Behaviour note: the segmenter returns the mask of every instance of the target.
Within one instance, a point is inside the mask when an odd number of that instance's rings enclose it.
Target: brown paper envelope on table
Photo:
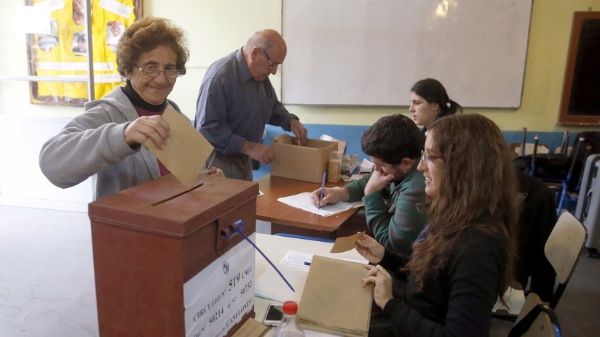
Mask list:
[[[330,253],[339,253],[343,252],[348,251],[354,248],[358,237],[362,232],[358,232],[350,236],[340,237],[336,238],[335,242],[330,251]]]
[[[162,149],[158,149],[153,141],[146,141],[145,145],[169,170],[183,185],[190,189],[198,176],[202,171],[204,164],[211,153],[213,149],[212,145],[193,127],[187,117],[177,111],[170,105],[168,105],[162,116],[170,127],[170,134],[166,146]]]
[[[299,306],[298,317],[302,327],[308,329],[346,336],[367,336],[369,327],[372,301],[373,286],[361,287],[361,280],[367,272],[363,264],[314,255]]]

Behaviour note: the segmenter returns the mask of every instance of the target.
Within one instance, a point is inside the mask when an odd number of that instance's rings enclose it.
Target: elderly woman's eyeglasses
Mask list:
[[[276,68],[280,65],[277,63],[272,62],[272,61],[269,56],[263,48],[260,48],[260,49],[265,56],[268,62],[268,64],[269,68],[274,69],[278,69]]]
[[[433,155],[429,154],[423,150],[421,152],[421,161],[425,163],[427,163],[437,159],[444,159],[444,157],[440,155]]]
[[[165,66],[163,70],[160,70],[160,68],[157,64],[149,63],[151,64],[139,65],[137,66],[139,71],[145,75],[152,77],[156,77],[163,73],[164,73],[166,77],[172,79],[181,76],[182,74],[181,70],[177,69],[175,65],[169,65]]]

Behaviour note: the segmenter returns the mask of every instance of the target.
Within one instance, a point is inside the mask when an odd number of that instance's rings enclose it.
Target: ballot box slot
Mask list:
[[[166,198],[153,203],[152,202],[152,206],[156,206],[174,199],[187,193],[191,192],[200,187],[204,185],[204,182],[201,182],[199,183],[188,190],[185,190],[172,196]]]

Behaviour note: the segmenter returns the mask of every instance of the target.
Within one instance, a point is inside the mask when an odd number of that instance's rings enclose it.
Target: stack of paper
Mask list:
[[[361,280],[367,271],[362,264],[318,256],[314,256],[300,302],[298,316],[301,326],[308,329],[347,336],[353,336],[360,337],[367,336],[369,327],[372,298],[372,286],[362,287]]]
[[[286,204],[290,206],[304,210],[325,217],[337,214],[348,210],[353,208],[360,207],[364,205],[362,201],[352,202],[339,202],[335,204],[331,205],[327,205],[319,208],[312,204],[312,197],[310,192],[304,192],[299,194],[290,196],[284,197],[279,198],[278,201]]]

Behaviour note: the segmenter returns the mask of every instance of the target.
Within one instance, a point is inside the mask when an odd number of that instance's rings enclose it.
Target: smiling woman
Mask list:
[[[139,66],[133,68],[127,75],[129,81],[134,90],[145,101],[151,104],[158,105],[162,104],[173,89],[176,79],[180,72],[176,67],[176,55],[172,49],[165,45],[161,45],[152,50],[141,54],[137,61]]]
[[[147,17],[133,24],[122,35],[117,46],[117,61],[119,73],[127,80],[124,87],[117,88],[103,98],[86,104],[84,113],[73,120],[57,135],[53,137],[43,145],[40,155],[40,166],[42,171],[53,184],[62,188],[74,186],[92,175],[97,174],[95,198],[115,193],[121,190],[158,177],[169,172],[163,164],[145,147],[141,146],[147,141],[152,141],[157,147],[162,148],[169,136],[169,126],[162,117],[163,111],[170,105],[178,110],[177,106],[166,98],[172,90],[178,76],[186,72],[185,65],[189,54],[183,42],[183,32],[167,20],[160,18]]]
[[[421,233],[413,245],[413,253],[409,256],[396,254],[382,247],[372,238],[363,234],[357,242],[358,251],[373,264],[380,264],[386,269],[366,274],[362,282],[374,284],[374,300],[383,313],[374,315],[371,320],[370,336],[445,336],[452,334],[459,336],[489,336],[491,310],[498,296],[502,296],[512,275],[511,269],[514,252],[514,232],[516,217],[515,179],[510,152],[498,127],[486,117],[476,114],[445,116],[432,124],[418,168],[424,174],[428,201],[426,205],[428,225]],[[392,278],[396,292],[392,292]]]

